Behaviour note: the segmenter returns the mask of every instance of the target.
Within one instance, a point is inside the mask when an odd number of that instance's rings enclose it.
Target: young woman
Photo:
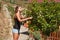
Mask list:
[[[17,5],[15,9],[14,20],[15,24],[14,24],[12,32],[13,32],[13,40],[18,40],[20,33],[20,25],[22,25],[22,22],[26,21],[30,19],[32,19],[32,17],[24,18],[21,16],[22,9],[23,11],[24,9],[18,6]]]

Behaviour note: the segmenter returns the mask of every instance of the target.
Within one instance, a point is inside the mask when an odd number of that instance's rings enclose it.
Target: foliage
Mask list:
[[[39,31],[36,31],[32,32],[33,35],[35,39],[36,40],[41,40],[40,33]]]
[[[14,24],[14,17],[13,19],[14,13],[14,8],[11,6],[9,6],[7,7],[10,13],[12,20],[13,26]]]
[[[15,4],[15,0],[10,0],[10,3]]]
[[[42,39],[41,36],[40,31],[33,31],[33,33],[30,29],[28,32],[34,36],[31,38],[34,38],[34,40],[41,40]]]
[[[11,6],[6,7],[8,8],[8,9],[11,13],[11,17],[13,17],[14,13],[14,8]]]
[[[2,6],[0,1],[0,8],[1,10],[1,6]]]
[[[8,2],[14,4],[15,4],[15,0],[4,0],[2,1]]]
[[[27,17],[30,16],[32,16],[34,18],[30,21],[33,23],[29,24],[30,27],[28,28],[32,28],[34,30],[40,30],[44,33],[42,34],[48,35],[52,32],[57,30],[59,25],[57,24],[60,24],[60,11],[59,13],[60,9],[60,3],[55,3],[54,1],[50,2],[45,2],[45,1],[41,3],[39,3],[36,1],[33,2],[28,5],[28,9],[30,10],[25,10],[26,12]]]

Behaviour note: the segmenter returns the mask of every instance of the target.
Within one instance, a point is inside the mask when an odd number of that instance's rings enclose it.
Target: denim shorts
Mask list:
[[[12,33],[16,33],[20,34],[20,29],[17,29],[13,28],[12,31]]]

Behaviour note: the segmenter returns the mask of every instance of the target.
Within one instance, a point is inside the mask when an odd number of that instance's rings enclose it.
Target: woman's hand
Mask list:
[[[32,19],[34,17],[29,17],[29,19]]]

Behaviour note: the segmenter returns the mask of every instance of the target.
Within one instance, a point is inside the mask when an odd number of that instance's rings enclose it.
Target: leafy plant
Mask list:
[[[1,8],[1,1],[0,3],[0,10]]]
[[[33,23],[29,24],[30,27],[28,28],[33,28],[33,29],[38,31],[39,30],[40,30],[44,33],[42,34],[48,35],[52,32],[57,30],[59,28],[58,25],[60,22],[60,11],[59,13],[60,9],[60,3],[57,3],[53,1],[51,2],[47,2],[45,1],[41,3],[36,2],[38,1],[34,1],[28,5],[29,12],[27,9],[26,12],[27,17],[28,16],[32,16],[34,18],[30,21]]]
[[[14,17],[13,19],[14,13],[14,8],[11,6],[9,6],[7,7],[10,13],[12,20],[13,26],[14,24]]]
[[[10,0],[10,3],[15,4],[15,0]]]
[[[8,10],[12,13],[10,14],[12,18],[14,14],[14,8],[11,6],[6,7],[8,8]]]
[[[39,31],[36,31],[32,32],[33,35],[35,39],[36,40],[41,40],[41,37]]]

